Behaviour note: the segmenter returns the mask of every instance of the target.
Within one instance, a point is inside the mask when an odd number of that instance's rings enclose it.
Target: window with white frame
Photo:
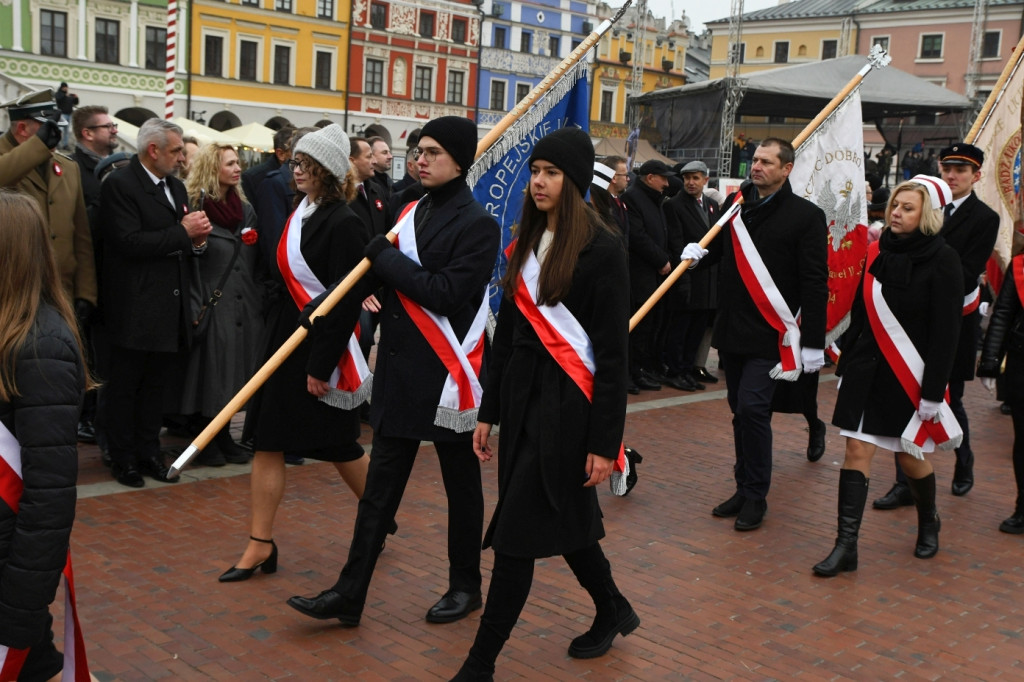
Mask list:
[[[922,34],[920,41],[919,59],[941,59],[943,54],[943,40],[944,36],[941,34]]]
[[[986,31],[983,36],[981,55],[981,59],[998,59],[1000,55],[1001,31]]]
[[[95,21],[95,58],[96,62],[111,64],[119,64],[120,33],[120,22],[115,20],[98,18]]]
[[[150,70],[162,70],[166,69],[167,57],[166,44],[167,30],[163,27],[145,26],[145,53],[144,68]]]
[[[432,84],[433,68],[424,66],[415,66],[413,98],[418,101],[431,101],[432,97]]]
[[[315,50],[314,77],[313,88],[323,90],[331,90],[333,81],[333,60],[334,56],[332,52],[323,50]]]
[[[224,37],[220,35],[206,34],[203,41],[203,51],[204,75],[218,77],[223,76],[224,47]]]
[[[254,40],[241,39],[239,42],[239,71],[238,76],[239,80],[250,81],[258,81],[259,43]]]
[[[504,110],[506,107],[506,82],[501,80],[492,80],[490,89],[489,108],[493,110]]]
[[[279,44],[275,44],[273,51],[273,83],[281,85],[291,85],[291,77],[292,47],[289,45]]]
[[[366,59],[364,79],[364,94],[383,95],[383,82],[384,64],[383,60],[375,59]]]
[[[464,103],[464,93],[465,73],[461,71],[450,71],[448,75],[447,90],[447,95],[446,100],[448,104],[460,105]]]
[[[67,57],[67,13],[47,10],[40,10],[40,53],[45,56]]]
[[[614,109],[614,92],[610,90],[603,90],[601,93],[601,100],[599,120],[603,122],[611,122],[612,120]]]

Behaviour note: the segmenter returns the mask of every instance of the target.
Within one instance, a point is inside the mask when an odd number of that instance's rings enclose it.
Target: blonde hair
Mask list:
[[[207,198],[221,200],[219,177],[222,152],[230,150],[237,153],[237,149],[232,145],[224,143],[211,142],[200,146],[188,174],[186,184],[189,200],[193,207],[198,205],[201,190],[205,190]],[[232,188],[237,192],[242,201],[247,201],[240,182]]]
[[[896,199],[899,193],[905,191],[915,192],[922,198],[921,218],[918,227],[919,231],[928,236],[933,236],[939,233],[943,225],[943,214],[941,208],[932,206],[930,194],[925,186],[915,181],[905,181],[892,190],[886,210],[885,220],[886,224],[884,229],[889,230],[891,223],[891,212],[896,203]]]
[[[3,265],[0,269],[0,400],[7,402],[19,394],[15,380],[15,368],[17,357],[28,337],[42,303],[53,306],[67,324],[75,338],[83,368],[85,364],[77,323],[68,297],[62,286],[61,276],[53,253],[50,236],[38,206],[32,198],[9,189],[0,189],[0,251],[3,255]],[[84,388],[92,386],[87,373]]]

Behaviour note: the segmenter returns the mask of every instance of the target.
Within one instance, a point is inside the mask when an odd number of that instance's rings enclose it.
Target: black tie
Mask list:
[[[944,207],[944,218],[947,219],[953,214],[954,206],[951,202]]]
[[[157,183],[159,198],[165,202],[165,205],[169,205],[173,208],[173,204],[168,200],[166,189],[165,190],[166,185],[165,181],[161,180]]]

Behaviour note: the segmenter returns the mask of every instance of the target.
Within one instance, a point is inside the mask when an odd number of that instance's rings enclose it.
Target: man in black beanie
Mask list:
[[[500,230],[495,220],[475,200],[464,178],[474,159],[477,142],[476,124],[462,117],[443,117],[428,122],[421,131],[416,156],[425,196],[399,218],[393,230],[398,233],[397,249],[381,234],[369,243],[364,254],[373,262],[372,271],[384,288],[379,341],[370,414],[374,435],[371,461],[347,561],[335,585],[312,598],[292,597],[287,603],[305,615],[320,619],[339,619],[344,626],[358,626],[375,564],[398,508],[422,440],[431,441],[438,455],[449,506],[448,554],[450,566],[448,591],[425,615],[432,624],[454,622],[482,606],[480,561],[483,524],[483,501],[480,466],[472,447],[483,365],[479,360],[486,338],[487,288],[500,245]],[[461,369],[470,365],[482,368],[475,375]]]

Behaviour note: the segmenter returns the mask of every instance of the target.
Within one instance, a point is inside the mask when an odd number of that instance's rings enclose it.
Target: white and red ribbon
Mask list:
[[[758,252],[738,212],[733,219],[731,232],[737,267],[745,286],[762,316],[779,334],[779,344],[780,362],[770,372],[771,378],[795,382],[802,372],[800,330],[796,315],[792,313]]]
[[[462,340],[458,338],[448,318],[428,310],[399,291],[397,293],[400,301],[413,322],[449,372],[442,390],[434,422],[438,426],[460,433],[475,430],[482,389],[479,379],[485,344],[487,314],[489,309],[486,285],[479,306],[469,329]],[[401,252],[416,263],[421,264],[417,248],[414,221],[416,202],[407,205],[392,230],[397,236],[395,243]]]
[[[65,583],[64,666],[61,679],[76,682],[89,682],[90,678],[84,642],[77,613],[71,557],[69,550],[63,572]],[[0,498],[17,514],[23,487],[20,445],[16,437],[0,422]],[[0,644],[0,682],[16,682],[30,649],[13,649]]]
[[[980,296],[980,287],[976,286],[974,290],[967,294],[964,298],[962,311],[962,315],[966,316],[978,309],[981,301]]]
[[[916,408],[901,437],[901,446],[904,451],[918,457],[923,456],[923,446],[930,440],[938,447],[945,450],[954,449],[962,442],[963,432],[948,403],[948,390],[940,404],[938,414],[934,420],[926,422],[921,420],[916,409],[921,399],[921,384],[924,376],[925,364],[923,359],[899,321],[889,307],[882,293],[882,285],[868,271],[879,252],[878,241],[869,246],[867,261],[865,268],[863,293],[867,315],[877,344],[907,396]]]
[[[324,292],[326,288],[312,271],[301,252],[302,216],[309,206],[308,197],[305,197],[289,218],[277,249],[277,261],[285,283],[299,311],[314,298]],[[353,410],[368,399],[372,389],[372,377],[359,345],[359,323],[348,340],[346,349],[328,380],[328,393],[319,399],[323,402],[340,409]]]
[[[593,402],[595,362],[592,342],[584,328],[564,304],[537,305],[537,291],[541,266],[532,251],[526,258],[519,276],[514,296],[516,306],[531,325],[541,342],[555,361],[580,389],[588,401]],[[611,487],[614,494],[621,496],[627,492],[626,479],[629,474],[629,464],[622,444],[620,444],[611,479]],[[506,256],[510,258],[517,242],[513,241],[506,250]]]

